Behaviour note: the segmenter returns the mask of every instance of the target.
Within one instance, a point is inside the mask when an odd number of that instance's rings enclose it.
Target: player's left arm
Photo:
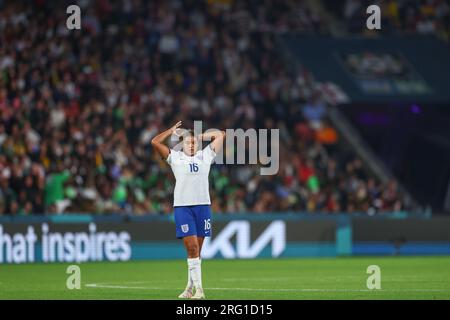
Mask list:
[[[219,153],[223,147],[223,143],[225,136],[225,131],[220,130],[216,130],[214,131],[208,132],[200,135],[200,139],[204,141],[212,141],[210,145],[212,149],[215,153]]]

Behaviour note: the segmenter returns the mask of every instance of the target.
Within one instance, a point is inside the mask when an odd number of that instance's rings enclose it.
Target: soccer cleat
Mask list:
[[[191,298],[192,299],[205,299],[205,297],[204,292],[202,288],[196,288],[196,292],[195,293]]]
[[[177,297],[179,298],[183,298],[187,299],[192,297],[193,295],[193,291],[192,287],[188,287]]]

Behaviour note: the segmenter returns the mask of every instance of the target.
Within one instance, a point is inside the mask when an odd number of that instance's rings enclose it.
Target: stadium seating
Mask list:
[[[228,213],[294,211],[325,212],[366,212],[371,214],[406,209],[395,180],[384,186],[369,172],[355,154],[341,148],[340,136],[327,117],[328,104],[316,89],[314,77],[307,69],[293,70],[283,63],[275,44],[275,34],[286,32],[327,32],[327,24],[302,1],[278,1],[275,9],[268,3],[255,12],[250,10],[256,1],[134,1],[125,6],[105,0],[83,6],[83,32],[66,30],[65,18],[45,1],[33,2],[34,9],[20,1],[8,2],[0,13],[0,214],[13,215],[71,212],[146,214],[168,214],[172,212],[171,200],[174,180],[168,166],[151,150],[150,141],[153,136],[178,120],[188,123],[199,119],[212,128],[280,128],[280,170],[277,176],[259,176],[255,165],[214,165],[211,174],[212,211]]]

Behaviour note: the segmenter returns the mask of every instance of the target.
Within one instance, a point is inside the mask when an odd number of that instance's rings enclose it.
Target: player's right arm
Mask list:
[[[167,138],[173,134],[175,130],[181,126],[182,122],[178,121],[175,125],[163,132],[155,136],[151,141],[152,146],[165,160],[169,156],[170,150],[168,146],[164,144],[164,142]]]

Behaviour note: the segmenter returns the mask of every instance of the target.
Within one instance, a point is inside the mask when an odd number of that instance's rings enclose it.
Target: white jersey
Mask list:
[[[212,204],[211,203],[209,192],[209,183],[208,178],[211,165],[216,155],[216,154],[212,149],[210,144],[202,150],[198,150],[194,156],[188,156],[182,151],[176,151],[171,148],[167,161],[171,167],[175,177],[176,181],[174,192],[174,206],[208,205]]]

